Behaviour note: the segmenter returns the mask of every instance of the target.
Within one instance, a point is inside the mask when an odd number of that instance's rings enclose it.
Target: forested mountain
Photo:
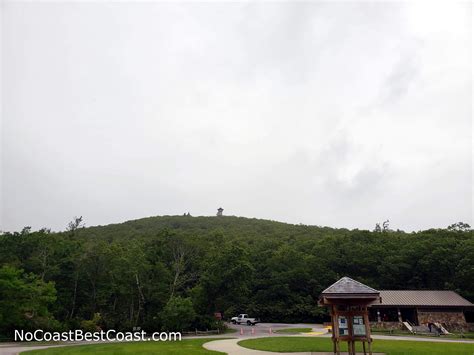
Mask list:
[[[342,276],[349,276],[378,289],[453,289],[474,302],[474,239],[471,231],[452,229],[435,229],[413,233],[386,230],[374,232],[288,224],[271,221],[236,217],[163,216],[146,218],[113,225],[81,228],[80,219],[70,224],[67,232],[55,233],[44,230],[34,232],[27,228],[17,233],[0,234],[0,334],[9,335],[14,328],[71,329],[78,328],[129,329],[138,325],[148,331],[166,329],[206,328],[215,326],[213,312],[223,312],[225,318],[245,311],[268,321],[321,321],[324,311],[316,306],[317,297],[322,290]]]

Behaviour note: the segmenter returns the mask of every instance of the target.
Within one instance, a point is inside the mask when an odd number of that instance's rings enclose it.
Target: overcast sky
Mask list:
[[[18,230],[27,225],[63,230],[72,217],[82,215],[88,227],[156,215],[173,215],[189,212],[193,215],[214,215],[221,205],[225,214],[326,226],[373,229],[375,223],[389,219],[391,227],[409,231],[449,225],[459,220],[472,224],[472,24],[470,3],[335,2],[187,3],[26,2],[2,1],[2,185],[0,230]]]

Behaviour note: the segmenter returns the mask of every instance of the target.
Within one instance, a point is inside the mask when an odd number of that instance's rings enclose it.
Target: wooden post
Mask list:
[[[339,355],[340,355],[340,347],[339,334],[339,330],[338,321],[339,323],[337,310],[336,307],[338,306],[333,306],[334,314],[333,322],[334,322],[334,334],[336,342],[336,354]]]
[[[336,341],[337,343],[335,331],[336,333],[335,315],[334,305],[332,305],[331,308],[331,318],[332,330],[332,334],[333,348],[334,354],[338,354],[336,343]]]
[[[340,355],[340,339],[339,325],[338,327],[339,322],[338,317],[339,317],[339,313],[337,310],[337,306],[335,305],[333,306],[334,312],[334,319],[333,317],[334,325],[334,335],[336,339],[336,351],[337,355]]]
[[[364,320],[366,332],[366,336],[369,340],[371,337],[371,333],[370,324],[369,320],[368,315],[366,312],[364,315]]]
[[[348,332],[350,339],[348,342],[349,350],[349,354],[355,354],[353,353],[353,349],[354,341],[352,340],[353,338],[353,316],[349,314],[347,316],[346,314],[346,319],[348,328]]]
[[[368,316],[368,312],[365,312],[364,316],[364,320],[366,332],[366,337],[368,340],[369,354],[372,355],[371,346],[371,333],[370,324]],[[364,344],[364,354],[366,354],[365,345],[365,341]],[[365,310],[367,310],[367,307],[365,307]]]

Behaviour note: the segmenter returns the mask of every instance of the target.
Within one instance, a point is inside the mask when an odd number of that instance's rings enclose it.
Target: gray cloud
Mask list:
[[[322,2],[204,3],[132,2],[118,3],[84,2],[62,3],[6,1],[2,9],[2,177],[0,230],[17,230],[26,225],[62,229],[74,215],[83,215],[88,225],[103,224],[151,215],[172,214],[214,215],[216,207],[225,207],[225,213],[291,222],[354,228],[372,228],[376,222],[389,218],[393,227],[409,230],[445,226],[460,219],[472,224],[471,50],[470,3],[431,5],[400,3],[338,3]]]

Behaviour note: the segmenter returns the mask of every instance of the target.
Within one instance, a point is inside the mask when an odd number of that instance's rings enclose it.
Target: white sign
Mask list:
[[[356,336],[365,336],[366,334],[365,325],[354,324],[353,327],[353,335]]]
[[[347,321],[346,317],[342,316],[340,316],[339,319],[339,328],[348,328]]]
[[[339,331],[339,335],[349,335],[349,332],[347,318],[344,316],[339,316],[338,321]]]

